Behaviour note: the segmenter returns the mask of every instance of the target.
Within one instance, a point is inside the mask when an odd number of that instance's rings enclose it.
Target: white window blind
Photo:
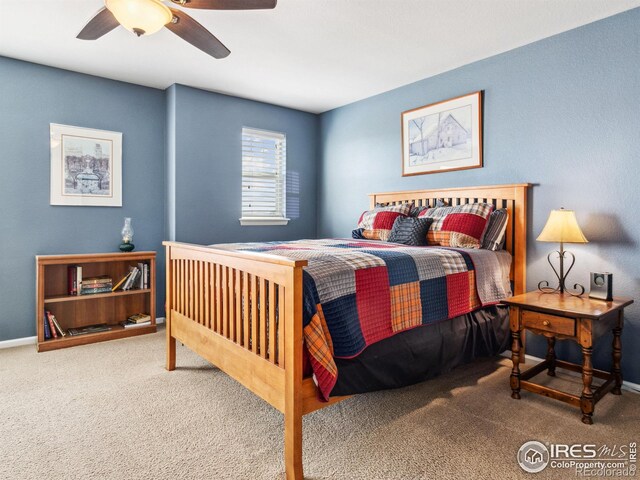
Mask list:
[[[260,130],[244,127],[242,131],[242,216],[240,220],[242,225],[286,225],[288,221],[286,217],[286,136],[282,133]]]

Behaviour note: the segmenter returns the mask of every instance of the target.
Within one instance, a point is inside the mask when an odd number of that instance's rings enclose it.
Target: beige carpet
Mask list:
[[[178,370],[169,373],[164,370],[164,333],[38,354],[33,346],[0,350],[0,479],[282,479],[283,420],[281,414],[181,345],[178,349]],[[520,401],[510,399],[508,360],[498,358],[478,362],[417,386],[358,396],[304,418],[304,461],[306,477],[310,479],[566,478],[575,476],[569,472],[548,469],[537,475],[523,474],[514,457],[523,442],[534,439],[546,442],[613,444],[640,440],[640,395],[626,392],[620,397],[608,395],[597,405],[594,426],[582,425],[578,411],[562,403],[524,392]],[[567,378],[577,389],[576,379]]]

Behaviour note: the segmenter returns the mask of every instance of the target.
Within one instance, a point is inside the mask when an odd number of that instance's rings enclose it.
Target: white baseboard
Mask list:
[[[26,337],[8,340],[4,341],[0,341],[0,349],[3,349],[15,347],[27,345],[32,345],[36,343],[37,337],[33,336],[31,337]]]
[[[0,349],[3,349],[15,347],[27,345],[31,345],[35,344],[37,340],[36,335],[31,337],[26,337],[8,340],[4,341],[0,341]],[[156,317],[156,324],[165,324],[165,317]]]
[[[635,384],[637,383],[630,382],[623,380],[622,388],[627,391],[635,393],[640,393],[640,384]],[[544,361],[544,359],[531,355],[525,354],[525,359],[530,360],[536,362],[540,362]],[[565,371],[568,375],[580,377],[581,376],[579,372]],[[507,350],[500,355],[504,357],[511,358],[511,351]]]

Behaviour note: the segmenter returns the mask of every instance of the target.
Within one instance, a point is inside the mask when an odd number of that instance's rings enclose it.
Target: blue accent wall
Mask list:
[[[272,105],[178,85],[173,85],[168,92],[168,131],[174,134],[167,158],[169,177],[167,204],[168,226],[173,226],[167,237],[179,241],[203,244],[312,238],[316,236],[316,174],[319,116],[312,114]],[[286,133],[287,144],[287,215],[291,220],[287,226],[241,226],[239,222],[241,215],[241,132],[243,126]]]
[[[0,341],[35,335],[35,254],[118,252],[124,216],[133,217],[135,249],[160,251],[164,227],[164,194],[163,189],[165,108],[164,91],[104,79],[6,58],[0,57],[0,270]],[[123,207],[49,206],[50,182],[49,123],[56,123],[123,132]],[[158,262],[158,314],[162,315],[164,300],[163,264]]]
[[[322,114],[318,196],[318,233],[320,237],[349,236],[362,210],[368,208],[368,192],[527,182],[536,184],[530,197],[528,252],[528,287],[533,290],[539,280],[553,278],[545,256],[557,245],[535,242],[551,209],[563,207],[575,210],[589,244],[566,246],[578,257],[570,280],[588,285],[588,271],[613,271],[615,295],[634,297],[638,303],[628,309],[623,337],[623,372],[626,380],[640,384],[640,226],[637,207],[640,175],[640,9],[635,9],[585,26]],[[402,111],[484,89],[484,168],[403,178],[401,174],[400,115]],[[594,360],[596,368],[608,368],[610,364],[610,338],[596,345]],[[562,341],[558,348],[560,357],[579,360],[579,348],[571,343]],[[530,338],[528,353],[543,357],[546,342],[539,338]]]

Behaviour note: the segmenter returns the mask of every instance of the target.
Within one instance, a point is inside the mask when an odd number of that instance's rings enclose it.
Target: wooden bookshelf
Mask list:
[[[156,332],[156,319],[155,252],[144,251],[142,252],[66,255],[46,255],[36,256],[36,308],[37,348],[39,352]],[[112,278],[114,284],[127,274],[130,266],[137,266],[138,263],[147,263],[149,267],[149,288],[84,295],[68,295],[68,267],[72,265],[82,266],[83,278],[107,275]],[[103,332],[61,337],[44,340],[44,313],[45,309],[53,313],[63,330],[97,324],[107,324],[112,330]],[[119,324],[131,315],[142,312],[151,315],[151,325],[126,329]]]

